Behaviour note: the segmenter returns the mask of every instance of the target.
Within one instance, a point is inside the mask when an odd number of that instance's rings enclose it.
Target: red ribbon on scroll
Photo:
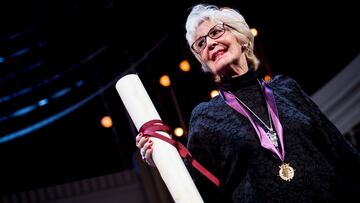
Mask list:
[[[151,137],[155,137],[164,141],[174,146],[178,151],[181,157],[185,159],[191,163],[194,168],[195,168],[205,176],[216,185],[219,186],[220,184],[219,179],[216,177],[199,163],[194,159],[188,150],[183,144],[179,142],[164,136],[156,132],[157,131],[162,131],[170,134],[170,129],[166,124],[165,126],[161,120],[150,120],[142,125],[139,131],[142,135],[143,136],[145,135]]]

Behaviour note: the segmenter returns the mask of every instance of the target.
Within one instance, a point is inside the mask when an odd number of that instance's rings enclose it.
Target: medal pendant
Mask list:
[[[282,163],[280,167],[279,165],[280,170],[279,171],[279,175],[281,178],[282,179],[286,181],[290,181],[294,176],[294,173],[295,169],[294,169],[288,164]]]

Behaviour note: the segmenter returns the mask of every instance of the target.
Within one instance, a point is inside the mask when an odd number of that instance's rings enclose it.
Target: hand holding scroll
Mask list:
[[[140,132],[136,137],[136,146],[139,148],[142,159],[149,165],[153,167],[155,167],[155,164],[152,158],[152,153],[153,149],[152,147],[153,143],[152,140],[150,140],[148,136],[143,136],[142,132],[141,134]]]

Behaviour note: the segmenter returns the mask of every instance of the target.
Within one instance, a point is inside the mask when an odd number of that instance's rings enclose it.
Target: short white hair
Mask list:
[[[216,23],[224,23],[232,27],[231,32],[235,34],[240,44],[246,44],[246,58],[248,62],[253,66],[251,66],[255,71],[258,67],[259,61],[253,52],[254,44],[254,37],[249,27],[244,18],[237,10],[226,7],[224,8],[220,8],[214,5],[197,4],[199,5],[194,6],[191,11],[187,18],[186,25],[186,38],[190,48],[192,44],[195,41],[197,28],[205,21],[208,21]],[[200,56],[195,52],[191,49],[196,58],[199,60],[202,65],[202,69],[206,72],[210,72],[210,70],[201,60]]]

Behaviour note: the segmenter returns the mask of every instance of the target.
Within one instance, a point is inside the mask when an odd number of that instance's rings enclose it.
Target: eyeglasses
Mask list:
[[[218,24],[211,28],[207,34],[198,38],[191,46],[191,47],[198,55],[206,47],[207,43],[207,42],[206,38],[209,37],[212,39],[217,39],[222,36],[225,32],[225,26],[226,24],[222,23],[224,24]]]

